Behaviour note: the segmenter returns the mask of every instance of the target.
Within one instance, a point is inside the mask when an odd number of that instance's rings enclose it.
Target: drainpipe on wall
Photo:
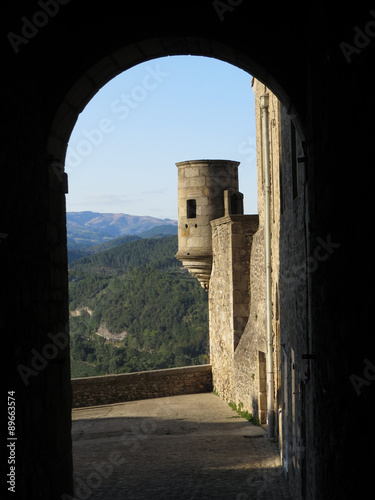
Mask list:
[[[266,301],[266,331],[267,353],[267,409],[268,439],[274,438],[275,413],[274,408],[274,381],[273,358],[272,321],[271,273],[271,242],[270,219],[270,188],[269,141],[268,116],[269,96],[267,93],[260,97],[260,102],[262,121],[262,140],[264,179],[264,233],[265,249]]]

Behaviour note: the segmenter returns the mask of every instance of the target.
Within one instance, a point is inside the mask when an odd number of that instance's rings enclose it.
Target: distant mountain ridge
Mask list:
[[[101,213],[89,211],[81,212],[67,212],[67,228],[68,246],[70,250],[82,249],[109,241],[113,239],[128,235],[137,235],[141,237],[155,236],[159,234],[166,235],[177,234],[177,221],[170,219],[161,219],[149,216],[140,216],[118,213]]]

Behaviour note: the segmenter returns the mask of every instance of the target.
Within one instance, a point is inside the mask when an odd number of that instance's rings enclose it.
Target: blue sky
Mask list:
[[[69,192],[67,196],[67,211],[72,212],[88,210],[106,213],[121,213],[177,219],[177,162],[198,159],[227,159],[241,162],[239,169],[240,191],[244,193],[245,213],[257,213],[255,126],[254,97],[251,85],[251,75],[227,63],[211,58],[191,56],[171,56],[145,62],[124,72],[106,84],[91,100],[81,114],[70,137],[66,159],[66,169],[69,180]]]

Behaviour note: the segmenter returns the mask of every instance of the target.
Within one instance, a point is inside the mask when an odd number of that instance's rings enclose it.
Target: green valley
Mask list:
[[[73,261],[69,265],[70,322],[72,377],[89,376],[140,371],[208,363],[208,303],[207,294],[174,256],[177,251],[177,236],[119,241],[113,240],[110,249],[107,242],[104,247],[97,246],[94,253]]]

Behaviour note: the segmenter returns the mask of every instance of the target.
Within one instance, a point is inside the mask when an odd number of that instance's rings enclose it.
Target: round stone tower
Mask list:
[[[212,265],[212,239],[210,222],[225,215],[238,214],[243,214],[243,197],[238,191],[238,168],[239,162],[224,160],[196,160],[177,163],[178,171],[178,251],[176,257],[200,282],[204,288],[208,288]]]

